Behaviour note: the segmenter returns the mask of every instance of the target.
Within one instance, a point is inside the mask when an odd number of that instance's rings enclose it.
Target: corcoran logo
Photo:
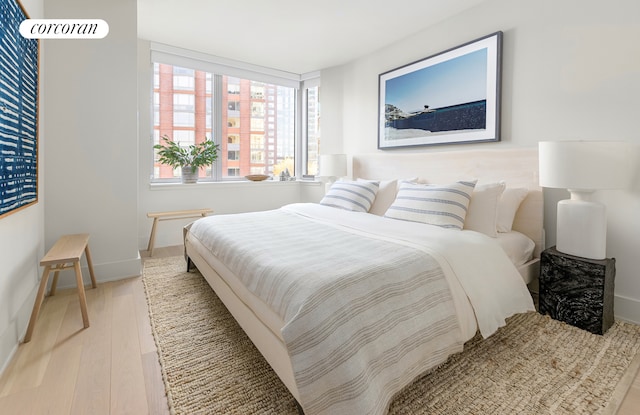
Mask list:
[[[26,19],[20,25],[19,30],[21,35],[26,38],[51,39],[100,39],[106,37],[109,32],[109,27],[107,22],[101,19]]]

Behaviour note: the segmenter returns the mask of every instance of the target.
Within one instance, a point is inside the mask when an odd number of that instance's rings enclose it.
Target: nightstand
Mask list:
[[[567,323],[596,334],[604,334],[613,323],[614,319],[614,294],[615,258],[609,258],[602,260],[587,259],[562,253],[552,247],[542,252],[540,269],[539,310],[540,314],[548,314],[553,318]]]

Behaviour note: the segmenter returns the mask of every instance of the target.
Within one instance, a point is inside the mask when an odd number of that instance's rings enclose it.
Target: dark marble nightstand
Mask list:
[[[541,314],[548,314],[553,318],[567,323],[596,334],[604,334],[613,323],[614,319],[614,294],[615,258],[609,258],[602,260],[588,259],[562,253],[553,247],[543,251],[541,255],[539,299],[539,310]]]

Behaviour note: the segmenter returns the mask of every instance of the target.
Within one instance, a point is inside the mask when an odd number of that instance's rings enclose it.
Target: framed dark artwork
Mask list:
[[[497,32],[421,60],[392,70],[379,75],[378,149],[389,149],[402,147],[500,141],[501,56],[502,32]]]
[[[25,39],[19,32],[20,23],[28,17],[21,4],[15,0],[0,0],[0,181],[0,218],[1,218],[38,202],[38,136],[38,69],[39,47],[37,39]]]

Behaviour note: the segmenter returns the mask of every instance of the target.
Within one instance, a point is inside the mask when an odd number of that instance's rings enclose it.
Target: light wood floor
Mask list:
[[[86,289],[91,326],[87,329],[83,327],[78,298],[75,290],[60,291],[53,297],[46,298],[30,344],[21,345],[0,379],[0,414],[93,414],[153,414],[164,415],[169,413],[155,345],[151,332],[144,290],[140,276],[120,281],[99,284],[97,289]],[[640,411],[640,375],[637,375],[618,415],[637,415]],[[182,247],[156,248],[153,257],[181,255]]]
[[[0,414],[83,414],[99,414],[169,415],[156,348],[151,330],[143,284],[139,276],[130,279],[99,284],[97,289],[85,289],[91,327],[84,329],[76,290],[60,290],[52,297],[46,297],[31,342],[21,345],[0,379]],[[182,254],[182,247],[156,248],[154,257]]]

